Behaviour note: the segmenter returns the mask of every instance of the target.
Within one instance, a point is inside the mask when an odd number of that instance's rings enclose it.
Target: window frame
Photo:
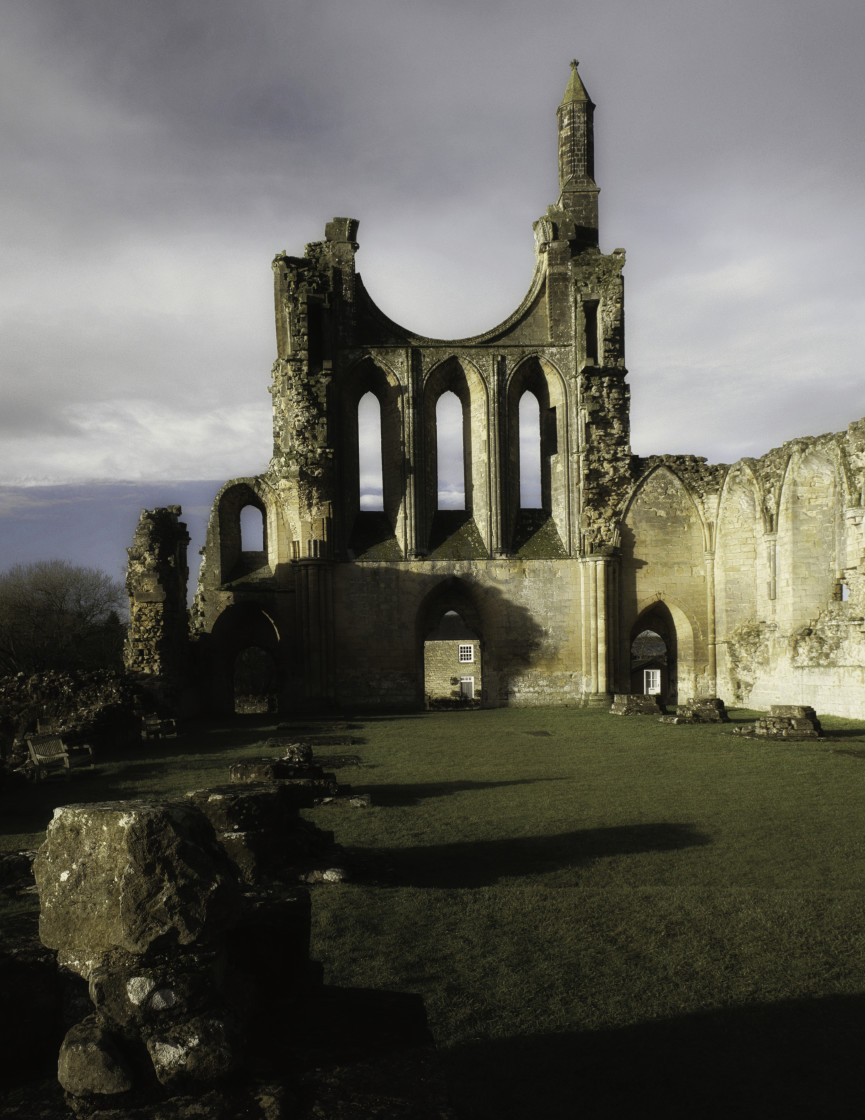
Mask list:
[[[661,683],[661,670],[656,668],[648,669],[643,669],[643,686],[645,695],[660,695],[662,686]]]

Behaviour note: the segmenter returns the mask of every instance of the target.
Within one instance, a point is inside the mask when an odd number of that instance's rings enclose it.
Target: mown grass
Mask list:
[[[363,719],[357,732],[360,766],[338,775],[374,799],[368,810],[328,804],[311,812],[316,824],[334,829],[355,870],[352,883],[315,889],[313,947],[330,984],[421,993],[464,1120],[535,1117],[728,1116],[860,1116],[859,1051],[865,1019],[865,839],[865,729],[854,722],[824,719],[831,741],[768,745],[730,735],[730,726],[679,727],[592,711],[522,709]],[[45,801],[35,830],[4,804],[2,848],[32,847],[50,814],[49,801],[168,794],[224,781],[229,760],[259,753],[266,726],[245,722],[230,730],[209,728],[168,745],[149,745],[103,763],[99,780],[52,781],[30,794]]]

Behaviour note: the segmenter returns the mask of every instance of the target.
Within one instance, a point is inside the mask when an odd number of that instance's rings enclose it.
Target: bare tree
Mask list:
[[[117,612],[125,601],[123,585],[100,570],[76,565],[62,560],[50,560],[15,566],[0,574],[0,673],[34,672],[46,669],[63,669],[114,666],[119,663],[124,627]]]

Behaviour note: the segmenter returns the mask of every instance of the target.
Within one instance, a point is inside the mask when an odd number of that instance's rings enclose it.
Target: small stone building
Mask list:
[[[483,696],[480,639],[455,612],[451,611],[443,616],[439,624],[426,638],[424,645],[424,675],[427,707],[480,706]]]
[[[372,301],[356,268],[358,221],[335,217],[301,257],[280,254],[273,260],[277,353],[272,372],[273,442],[271,461],[261,475],[228,481],[214,501],[195,607],[187,682],[207,711],[232,709],[234,661],[249,646],[264,650],[274,665],[282,710],[332,704],[385,708],[422,706],[428,693],[426,643],[448,612],[455,611],[478,638],[486,706],[608,704],[612,693],[630,691],[634,638],[650,630],[664,643],[666,704],[705,694],[755,706],[806,702],[838,715],[865,716],[865,420],[839,434],[799,439],[731,466],[688,455],[639,457],[631,454],[624,325],[623,250],[601,251],[593,152],[594,107],[574,63],[558,115],[559,197],[534,224],[535,266],[525,299],[508,319],[480,335],[452,341],[423,337],[389,319]],[[442,501],[438,435],[444,398],[455,408],[461,440],[461,507]],[[381,496],[373,509],[362,486],[360,430],[370,405],[380,426]],[[528,405],[535,420],[540,496],[524,506],[520,432]],[[138,665],[146,661],[134,632]]]

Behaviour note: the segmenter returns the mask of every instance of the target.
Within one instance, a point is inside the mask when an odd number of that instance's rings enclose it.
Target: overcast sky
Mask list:
[[[573,56],[594,103],[602,251],[626,248],[627,362],[632,393],[632,443],[636,453],[691,452],[724,462],[763,452],[794,436],[838,430],[865,414],[862,362],[865,321],[865,117],[862,88],[865,4],[858,0],[389,0],[6,0],[0,46],[2,173],[0,484],[10,487],[83,482],[223,479],[264,470],[271,450],[269,372],[275,353],[270,262],[277,250],[299,255],[336,214],[360,219],[358,266],[372,296],[390,317],[419,332],[454,338],[488,329],[511,313],[528,288],[533,265],[532,223],[557,196],[556,117]]]

